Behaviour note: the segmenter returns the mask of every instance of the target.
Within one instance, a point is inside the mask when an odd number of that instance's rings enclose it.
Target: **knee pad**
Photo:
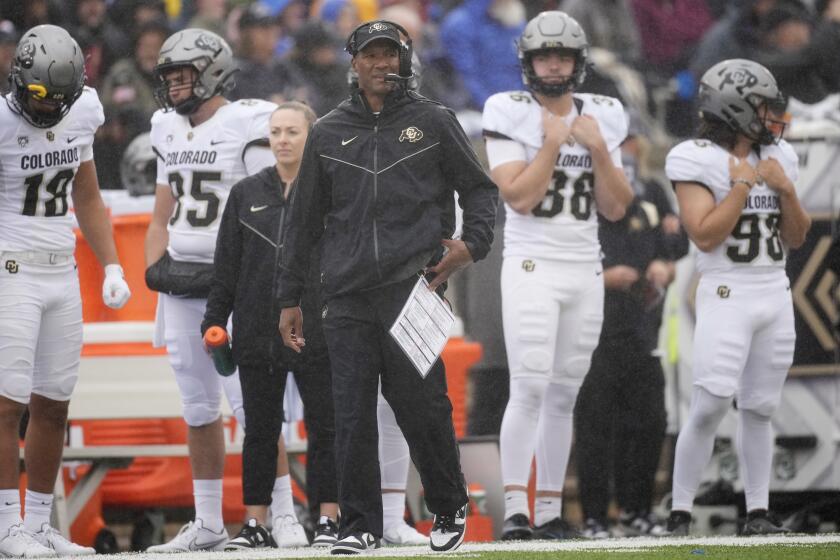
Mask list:
[[[184,419],[188,426],[196,428],[210,424],[216,421],[220,416],[219,403],[214,403],[203,402],[187,403],[185,402],[183,406],[183,413]]]
[[[742,413],[769,420],[778,407],[780,399],[780,395],[773,396],[765,395],[766,396],[754,397],[747,400],[739,400],[737,404],[738,410]]]
[[[548,378],[524,377],[512,379],[510,385],[510,394],[508,407],[514,406],[529,410],[533,410],[536,414],[541,409],[549,384]]]
[[[560,413],[564,416],[570,416],[573,412],[579,391],[579,386],[560,383],[551,383],[546,393],[544,404],[546,411],[555,414]]]
[[[28,404],[32,392],[33,382],[31,372],[31,368],[27,369],[10,369],[0,372],[0,395],[10,400],[23,404]]]
[[[701,430],[714,432],[725,415],[731,403],[731,398],[718,396],[714,395],[702,387],[696,386],[692,397],[692,401],[689,413],[690,420]]]

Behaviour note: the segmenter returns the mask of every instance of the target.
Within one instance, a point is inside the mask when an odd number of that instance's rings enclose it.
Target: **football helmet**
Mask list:
[[[516,45],[522,71],[522,78],[525,85],[534,92],[553,97],[560,96],[582,84],[586,75],[589,47],[585,33],[576,20],[561,11],[543,11],[528,22]],[[534,71],[532,60],[535,53],[550,49],[569,51],[575,55],[575,65],[573,73],[570,78],[560,83],[549,83],[539,78]]]
[[[59,123],[83,92],[85,78],[84,57],[78,44],[67,31],[54,25],[39,25],[28,30],[18,42],[9,77],[11,92],[9,98],[11,108],[33,126],[40,128],[50,128]],[[31,101],[37,102],[37,108]]]
[[[156,157],[151,143],[150,134],[146,132],[135,137],[128,145],[121,159],[120,175],[124,188],[133,196],[154,195],[156,185]]]
[[[771,72],[759,63],[744,59],[731,59],[717,63],[704,73],[701,79],[698,94],[700,117],[714,117],[722,121],[730,127],[762,145],[766,145],[779,141],[785,123],[768,115],[763,118],[758,115],[759,106],[766,103],[772,114],[779,115],[784,114],[786,103]]]
[[[203,29],[189,28],[175,33],[168,38],[161,47],[154,75],[158,85],[155,90],[155,97],[160,107],[165,110],[175,109],[178,114],[189,115],[196,111],[201,104],[216,95],[225,95],[234,85],[233,77],[237,69],[231,48],[223,38],[212,32]],[[169,85],[165,78],[167,71],[190,66],[196,73],[192,85],[192,92],[189,98],[174,106],[169,94]]]

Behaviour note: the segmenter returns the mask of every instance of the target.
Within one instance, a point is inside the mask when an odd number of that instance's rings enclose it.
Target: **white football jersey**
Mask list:
[[[193,127],[188,118],[173,111],[158,111],[152,116],[151,142],[157,156],[157,184],[169,185],[177,202],[168,225],[169,239],[168,252],[172,258],[180,261],[212,263],[219,224],[231,189],[241,179],[275,163],[273,155],[267,148],[270,115],[276,108],[275,104],[260,100],[246,99],[222,105],[208,121]]]
[[[710,252],[698,252],[696,264],[700,273],[717,273],[748,269],[758,272],[785,268],[787,250],[780,239],[779,226],[781,215],[778,195],[765,184],[760,182],[751,189],[740,218],[733,231],[723,243]],[[682,142],[669,152],[666,162],[666,173],[671,182],[691,182],[698,183],[708,188],[718,204],[726,197],[730,190],[729,159],[731,153],[709,140],[697,139]],[[781,165],[788,179],[795,183],[799,174],[797,157],[792,147],[783,140],[777,145],[761,146],[760,155],[752,151],[748,158],[749,164],[755,167],[760,159],[775,158]]]
[[[81,162],[93,159],[92,146],[95,132],[104,121],[103,109],[95,89],[85,87],[82,94],[59,123],[48,129],[34,127],[9,107],[8,93],[0,103],[0,225],[0,251],[33,251],[71,253],[75,250],[75,218],[68,212],[74,178]]]
[[[558,156],[553,176],[544,200],[527,215],[516,212],[506,204],[506,220],[504,234],[504,257],[517,256],[529,257],[538,254],[546,258],[574,261],[600,261],[600,249],[594,192],[593,168],[589,150],[579,144],[563,145]],[[543,143],[541,106],[529,91],[495,93],[485,104],[482,123],[486,139],[490,169],[512,161],[532,162]],[[570,125],[578,115],[590,115],[596,119],[614,164],[621,169],[620,145],[627,135],[627,122],[621,101],[611,97],[575,93],[573,110],[565,118]]]

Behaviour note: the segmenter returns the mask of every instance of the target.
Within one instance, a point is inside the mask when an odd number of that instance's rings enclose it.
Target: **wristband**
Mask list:
[[[739,184],[743,184],[747,186],[749,190],[750,189],[754,186],[754,183],[752,183],[748,180],[739,178],[740,179],[736,179],[730,180],[730,188],[732,188],[736,185]]]

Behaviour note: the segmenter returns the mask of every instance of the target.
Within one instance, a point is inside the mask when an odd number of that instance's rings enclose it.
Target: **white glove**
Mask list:
[[[104,303],[110,308],[114,309],[118,309],[122,308],[131,296],[130,290],[124,278],[123,268],[117,264],[111,264],[104,267],[105,275],[102,290],[102,295]]]

